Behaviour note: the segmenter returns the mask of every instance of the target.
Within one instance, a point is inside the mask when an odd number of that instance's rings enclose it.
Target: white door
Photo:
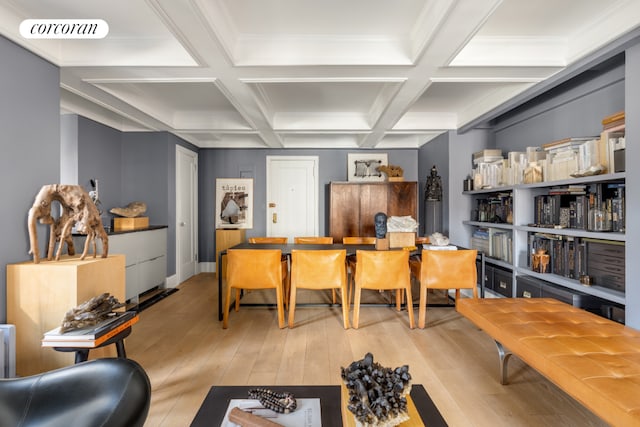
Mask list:
[[[293,236],[318,236],[318,164],[319,160],[317,156],[267,156],[267,236],[289,237],[289,242],[293,243]]]
[[[197,153],[176,145],[176,268],[177,284],[181,283],[196,274],[197,256],[197,181]]]

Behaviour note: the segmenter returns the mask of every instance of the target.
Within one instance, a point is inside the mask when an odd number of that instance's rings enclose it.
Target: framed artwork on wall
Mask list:
[[[216,217],[215,224],[216,228],[250,229],[253,228],[253,179],[245,178],[218,178],[216,181],[216,192],[215,196],[216,204]]]
[[[378,166],[388,165],[388,158],[387,153],[348,153],[348,181],[364,181],[368,182],[373,181],[385,181],[385,174],[377,170]]]

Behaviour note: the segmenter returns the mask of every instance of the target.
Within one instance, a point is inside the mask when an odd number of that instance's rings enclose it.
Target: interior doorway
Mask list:
[[[198,181],[197,177],[198,171],[198,154],[181,146],[176,146],[176,270],[177,284],[181,283],[197,273],[198,255],[197,251],[198,239],[198,225],[197,220],[198,204],[197,200],[198,188]]]
[[[317,236],[319,231],[318,218],[318,170],[319,158],[315,156],[267,156],[267,180],[266,184],[267,220],[266,230],[268,236],[278,236],[287,237],[292,244],[294,236]]]

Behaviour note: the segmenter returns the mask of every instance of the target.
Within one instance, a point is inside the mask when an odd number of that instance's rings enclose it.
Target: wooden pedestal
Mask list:
[[[57,352],[51,348],[41,348],[41,341],[45,332],[59,326],[68,310],[97,295],[108,292],[123,303],[125,298],[125,255],[111,255],[106,258],[88,258],[81,260],[77,257],[62,257],[60,261],[41,261],[38,265],[30,261],[7,265],[7,323],[16,325],[16,371],[19,376],[26,376],[74,364],[73,354]],[[115,357],[115,350],[111,346],[91,351],[92,357]]]
[[[215,262],[217,263],[219,259],[220,252],[238,244],[245,242],[246,238],[246,229],[216,229],[216,241],[215,245],[216,249],[216,255]],[[226,271],[226,256],[223,262],[223,267],[222,271]],[[216,264],[216,276],[221,269]]]

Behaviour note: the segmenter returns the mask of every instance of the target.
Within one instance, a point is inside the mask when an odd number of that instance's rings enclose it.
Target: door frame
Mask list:
[[[175,162],[176,172],[175,179],[176,183],[175,212],[175,256],[176,276],[175,285],[181,284],[181,277],[180,229],[180,222],[179,213],[181,198],[179,192],[182,187],[180,181],[180,153],[184,154],[192,158],[195,164],[195,169],[193,172],[193,186],[191,189],[192,194],[191,219],[193,222],[192,242],[195,256],[195,266],[194,273],[198,274],[200,269],[199,265],[198,252],[199,243],[198,238],[198,225],[199,221],[198,208],[198,153],[185,148],[176,144],[176,155]]]
[[[266,155],[266,203],[269,204],[270,190],[270,184],[272,169],[272,162],[285,160],[288,161],[304,160],[313,162],[313,176],[315,184],[313,187],[313,210],[315,218],[314,224],[315,234],[319,234],[319,218],[320,216],[318,211],[319,201],[319,156],[310,156],[294,155],[290,156],[274,155]],[[267,214],[265,220],[266,227],[265,231],[268,236],[270,227],[270,219],[267,206]]]

